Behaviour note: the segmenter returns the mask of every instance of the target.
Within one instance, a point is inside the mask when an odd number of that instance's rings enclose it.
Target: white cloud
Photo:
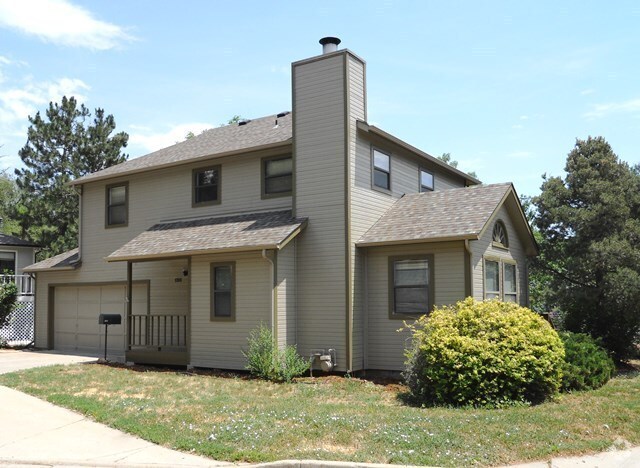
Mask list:
[[[155,151],[172,145],[178,142],[184,141],[187,134],[192,131],[196,136],[204,130],[212,128],[214,126],[208,123],[194,122],[181,124],[174,126],[166,132],[154,133],[144,132],[146,133],[131,133],[129,141],[130,146],[139,146],[143,151],[150,152]],[[142,128],[149,128],[138,125],[132,125],[128,128],[138,130]]]
[[[590,95],[594,93],[595,93],[595,89],[589,88],[590,89],[585,89],[580,92],[580,95],[587,96],[585,95]]]
[[[597,104],[593,106],[591,111],[584,113],[583,116],[590,119],[603,117],[615,113],[635,113],[640,112],[640,99],[632,99],[622,102],[616,102],[601,104]]]
[[[529,118],[529,116],[525,115],[521,115],[520,118],[520,120],[528,120]]]
[[[41,110],[51,101],[59,101],[64,96],[75,96],[79,102],[85,101],[86,97],[83,93],[91,88],[80,79],[62,78],[52,82],[28,83],[21,87],[15,87],[0,91],[0,131],[11,133],[16,130],[9,127],[19,123],[26,125],[27,117],[35,114],[37,110]]]
[[[524,126],[520,124],[519,124],[512,125],[512,128],[515,129],[523,129],[524,127]]]
[[[124,42],[135,40],[124,29],[116,25],[95,19],[89,11],[66,0],[0,0],[0,26],[16,29],[28,35],[34,35],[45,41],[61,45],[77,47],[83,47],[95,50],[105,50],[114,48]]]

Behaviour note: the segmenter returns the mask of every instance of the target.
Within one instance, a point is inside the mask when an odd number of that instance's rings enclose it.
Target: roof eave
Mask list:
[[[479,237],[477,233],[472,233],[474,234],[427,238],[415,239],[400,239],[370,242],[356,242],[356,247],[374,247],[381,246],[402,245],[424,243],[430,243],[447,242],[469,240],[477,240]]]
[[[140,168],[122,172],[93,177],[88,177],[92,174],[74,180],[67,183],[67,185],[73,186],[121,177],[142,173],[150,171],[168,168],[199,162],[214,158],[219,158],[233,156],[241,154],[280,148],[288,147],[292,145],[292,138],[286,139],[288,140],[272,143],[225,152],[212,154],[190,159],[171,162],[164,164],[160,164],[148,167]]]
[[[23,267],[23,272],[30,273],[48,272],[55,271],[72,271],[77,269],[77,266],[63,266],[65,267],[61,267],[39,268],[35,268],[33,269],[28,267],[24,268]]]
[[[195,249],[189,250],[155,254],[143,255],[115,256],[108,256],[103,259],[109,263],[116,262],[120,262],[129,261],[133,262],[154,261],[169,259],[182,258],[193,256],[224,253],[232,253],[279,249],[279,244],[265,244],[263,245],[256,245],[214,249]]]
[[[357,129],[359,130],[376,135],[397,145],[408,151],[415,153],[424,158],[437,165],[443,169],[453,173],[471,183],[475,185],[478,185],[482,183],[480,180],[458,169],[453,167],[437,158],[396,137],[385,131],[362,120],[357,120]]]

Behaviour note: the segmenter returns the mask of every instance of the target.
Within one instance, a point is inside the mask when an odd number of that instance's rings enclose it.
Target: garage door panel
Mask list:
[[[126,287],[122,286],[104,286],[101,291],[103,304],[110,303],[122,304],[126,298]]]
[[[126,285],[105,285],[103,286],[67,286],[55,288],[54,303],[54,344],[56,349],[102,353],[104,349],[104,335],[105,327],[98,324],[99,313],[110,313],[121,314],[124,323],[126,312]],[[126,324],[109,326],[108,353],[124,354]],[[134,284],[132,307],[134,313],[146,314],[148,310],[147,291],[147,284]]]

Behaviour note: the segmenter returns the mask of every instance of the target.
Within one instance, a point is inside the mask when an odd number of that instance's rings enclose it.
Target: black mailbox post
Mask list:
[[[105,324],[105,340],[104,359],[106,362],[107,358],[107,348],[108,326],[111,325],[121,325],[121,314],[99,314],[99,325]]]

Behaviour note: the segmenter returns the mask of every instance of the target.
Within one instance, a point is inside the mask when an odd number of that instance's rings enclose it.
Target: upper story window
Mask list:
[[[420,169],[420,192],[434,191],[434,174],[424,169]]]
[[[502,221],[499,220],[495,223],[492,235],[492,241],[494,246],[505,248],[508,248],[509,245],[508,240],[506,228]]]
[[[279,157],[265,158],[262,161],[262,198],[269,198],[281,196],[289,196],[292,192],[292,174],[293,170],[292,165],[292,156]]]
[[[380,188],[387,190],[390,190],[390,155],[382,152],[376,149],[373,149],[373,186]]]
[[[397,318],[408,315],[420,315],[429,313],[433,304],[433,294],[432,273],[433,257],[428,255],[423,257],[399,258],[390,258],[390,266],[389,291],[390,303],[390,317]]]
[[[221,170],[220,166],[213,166],[211,167],[195,169],[193,171],[193,191],[192,202],[193,206],[199,206],[216,204],[220,204],[220,178]]]
[[[7,274],[15,274],[15,270],[16,256],[15,252],[0,252],[0,275]]]
[[[105,216],[106,220],[106,227],[120,227],[127,226],[128,222],[128,183],[108,185],[106,188],[106,212]]]
[[[235,320],[235,262],[228,263],[219,263],[211,265],[211,311],[210,320]]]

